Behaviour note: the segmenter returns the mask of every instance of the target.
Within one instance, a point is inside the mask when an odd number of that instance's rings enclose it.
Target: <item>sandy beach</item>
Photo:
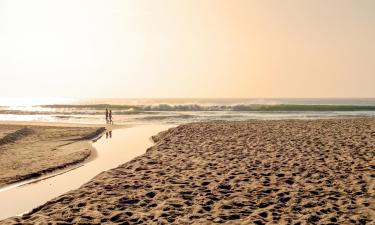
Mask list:
[[[92,152],[91,139],[103,132],[105,128],[91,127],[75,127],[53,126],[20,125],[2,124],[0,128],[0,187],[31,178],[35,178],[50,172],[80,163],[89,157]]]
[[[274,224],[373,224],[375,220],[375,157],[375,119],[338,120],[286,121],[213,122],[185,124],[161,133],[153,138],[156,143],[143,155],[114,169],[102,173],[80,188],[53,199],[44,205],[21,217],[15,217],[1,222],[1,224],[12,224],[23,223],[28,224],[43,223],[69,224],[73,223],[90,224]],[[81,136],[84,132],[80,130],[73,136]]]
[[[53,225],[83,224],[206,225],[216,224],[239,225],[375,225],[375,12],[375,0],[239,0],[235,1],[199,0],[75,1],[52,1],[40,0],[26,1],[0,0],[0,168],[0,224]]]

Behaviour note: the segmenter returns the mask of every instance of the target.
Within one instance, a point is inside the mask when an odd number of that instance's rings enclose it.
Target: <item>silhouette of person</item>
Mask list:
[[[109,110],[109,123],[112,124],[113,124],[112,111],[113,110]]]
[[[108,125],[109,121],[109,112],[107,108],[106,109],[106,113],[105,111],[106,118],[106,122]]]
[[[110,133],[106,132],[106,139],[108,139],[109,134]]]
[[[109,137],[112,138],[112,131],[109,131]]]

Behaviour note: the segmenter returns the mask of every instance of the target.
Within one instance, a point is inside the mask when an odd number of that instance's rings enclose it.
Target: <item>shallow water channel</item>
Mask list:
[[[100,172],[114,168],[140,155],[144,154],[147,148],[153,145],[150,137],[173,126],[167,125],[141,125],[123,129],[113,130],[111,134],[105,135],[92,145],[96,148],[96,157],[92,160],[66,170],[57,172],[38,179],[22,182],[0,189],[0,220],[10,217],[20,215],[30,211],[34,208],[58,196],[71,190],[76,189],[91,179]]]

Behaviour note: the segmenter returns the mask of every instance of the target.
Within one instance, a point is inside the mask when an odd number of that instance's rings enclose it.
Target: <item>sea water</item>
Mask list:
[[[115,124],[148,124],[152,123],[177,124],[192,122],[220,120],[239,121],[253,120],[308,119],[346,118],[361,117],[375,117],[375,98],[355,99],[20,99],[4,98],[0,100],[0,121],[21,121],[77,123],[100,124],[105,122],[105,108],[112,109]]]

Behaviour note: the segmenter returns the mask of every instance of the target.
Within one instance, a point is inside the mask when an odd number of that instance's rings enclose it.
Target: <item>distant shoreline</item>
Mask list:
[[[375,98],[339,99],[285,99],[281,98],[279,99],[101,99],[83,100],[75,102],[48,102],[26,107],[20,107],[4,106],[0,107],[0,121],[52,121],[63,124],[65,123],[86,124],[102,124],[105,120],[105,110],[109,109],[113,111],[113,117],[116,125],[165,123],[163,124],[181,124],[193,122],[201,122],[217,120],[236,121],[244,121],[252,119],[266,120],[301,119],[318,119],[375,117]]]

